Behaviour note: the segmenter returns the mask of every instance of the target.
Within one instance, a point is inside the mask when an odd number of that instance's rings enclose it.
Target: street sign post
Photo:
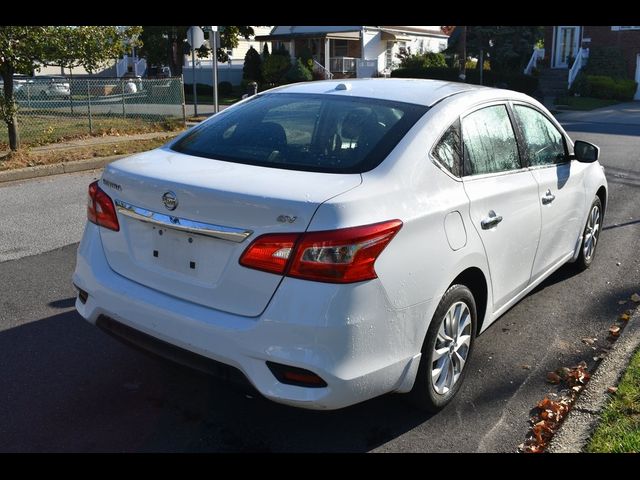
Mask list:
[[[218,99],[218,92],[217,69],[217,46],[218,26],[209,26],[204,28],[211,33],[209,39],[212,52],[212,70],[213,92],[213,99],[214,111],[216,114],[219,110]]]
[[[198,26],[191,26],[187,32],[187,41],[191,47],[192,55],[192,83],[193,87],[194,107],[194,116],[198,116],[197,107],[197,95],[196,86],[195,63],[195,50],[201,47],[205,42],[203,30]]]

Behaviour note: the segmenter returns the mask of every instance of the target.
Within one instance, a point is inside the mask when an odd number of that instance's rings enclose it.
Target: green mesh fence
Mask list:
[[[48,78],[42,79],[34,78],[15,80],[14,94],[18,107],[18,121],[20,138],[23,145],[34,146],[57,142],[89,135],[140,133],[175,129],[184,125],[185,118],[183,86],[181,77],[160,79],[118,78]],[[0,149],[8,147],[8,139],[6,127],[3,122],[0,126]]]

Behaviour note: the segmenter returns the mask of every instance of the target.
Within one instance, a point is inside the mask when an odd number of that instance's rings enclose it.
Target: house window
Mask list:
[[[394,42],[392,41],[387,41],[387,46],[385,54],[385,68],[387,69],[391,69],[393,64],[393,52]]]
[[[347,40],[333,40],[333,56],[336,57],[346,57],[348,53],[348,45]]]

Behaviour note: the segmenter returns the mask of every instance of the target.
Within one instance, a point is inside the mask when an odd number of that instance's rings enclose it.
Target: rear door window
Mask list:
[[[496,105],[476,110],[462,119],[462,131],[464,150],[464,175],[488,174],[507,171],[521,168],[515,134],[505,105]]]

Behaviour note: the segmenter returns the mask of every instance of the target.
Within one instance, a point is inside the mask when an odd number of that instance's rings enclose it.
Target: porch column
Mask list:
[[[330,39],[327,37],[325,37],[324,48],[325,52],[324,57],[324,66],[327,71],[330,71]]]

